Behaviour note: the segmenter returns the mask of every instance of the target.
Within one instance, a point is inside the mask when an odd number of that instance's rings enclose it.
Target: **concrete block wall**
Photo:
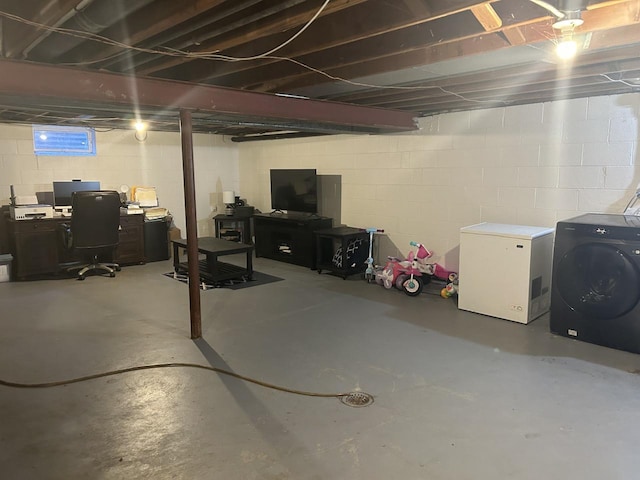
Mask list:
[[[387,237],[381,244],[380,259],[389,254],[407,254],[411,240],[423,243],[435,252],[439,262],[454,270],[458,266],[459,228],[483,221],[553,227],[557,221],[588,212],[622,212],[640,182],[638,143],[640,94],[627,94],[447,114],[420,119],[420,130],[407,134],[376,136],[333,136],[234,144],[224,137],[212,135],[194,135],[198,224],[199,235],[213,235],[212,216],[223,208],[221,191],[232,190],[263,211],[270,211],[269,170],[273,168],[316,168],[320,174],[342,177],[341,222],[360,227],[374,226],[385,229]],[[156,186],[161,204],[172,212],[179,228],[185,229],[180,138],[178,133],[150,132],[145,143],[136,142],[132,131],[97,132],[97,157],[36,157],[33,153],[31,126],[0,125],[0,203],[9,203],[9,185],[15,185],[19,195],[50,190],[52,181],[76,178],[101,181],[103,188],[119,188],[121,184]]]
[[[554,227],[557,221],[588,212],[621,213],[640,182],[638,143],[640,106],[640,94],[597,97],[439,115],[420,119],[420,130],[409,134],[377,136],[336,136],[280,141],[260,141],[240,145],[240,183],[250,202],[264,211],[270,211],[269,170],[273,168],[316,168],[319,174],[341,175],[342,181],[342,223],[352,226],[384,228],[388,235],[388,244],[382,243],[381,258],[398,250],[406,255],[411,240],[423,243],[435,252],[439,262],[454,270],[458,267],[459,228],[481,222],[490,222]]]
[[[121,185],[155,186],[158,194],[160,205],[170,210],[173,215],[175,224],[185,233],[185,222],[181,143],[179,133],[149,132],[145,142],[137,142],[132,131],[117,130],[96,133],[97,157],[36,156],[33,152],[32,131],[31,126],[0,124],[0,203],[5,204],[9,203],[10,185],[14,185],[17,194],[32,194],[39,191],[52,191],[52,181],[78,179],[100,181],[103,189],[119,189]],[[238,149],[234,144],[220,136],[196,134],[194,138],[194,154],[196,189],[196,205],[199,235],[214,235],[212,216],[223,209],[222,190],[239,190]]]

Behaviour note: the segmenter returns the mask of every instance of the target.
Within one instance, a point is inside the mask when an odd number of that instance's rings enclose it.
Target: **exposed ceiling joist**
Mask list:
[[[489,2],[484,4],[476,5],[471,8],[472,12],[476,18],[483,27],[485,31],[492,31],[497,29],[502,26],[502,20]]]
[[[201,92],[204,84],[254,92],[277,93],[363,105],[393,107],[415,115],[544,101],[559,95],[564,98],[640,91],[636,65],[640,43],[640,0],[579,0],[538,2],[533,0],[397,0],[315,0],[135,0],[0,0],[2,35],[0,53],[10,60],[20,60],[26,51],[28,61],[59,66],[74,64],[88,72],[127,74],[133,85],[148,87],[149,77],[191,87],[194,92]],[[101,114],[107,125],[114,126],[132,107],[126,103],[86,100],[54,101],[35,91],[20,105],[0,91],[0,121],[33,120],[68,124]],[[236,112],[213,109],[193,118],[210,124],[209,131],[248,136],[285,130],[284,136],[295,136],[299,118],[244,118]],[[551,26],[566,10],[579,11],[584,23],[571,32],[579,53],[569,69],[555,58],[554,46],[565,33]],[[322,118],[305,123],[305,132],[379,132],[384,129],[369,125],[327,124]],[[156,128],[173,128],[177,98],[171,96],[163,109],[154,103],[139,110],[154,117]],[[563,79],[562,85],[547,80],[555,75]],[[71,77],[85,74],[74,69]],[[276,52],[264,59],[261,53]]]

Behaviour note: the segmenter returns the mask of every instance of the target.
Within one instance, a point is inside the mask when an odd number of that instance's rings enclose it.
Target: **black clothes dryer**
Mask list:
[[[601,345],[636,353],[640,353],[640,217],[606,214],[587,214],[557,223],[553,260],[552,292],[550,310],[550,328],[553,333]]]

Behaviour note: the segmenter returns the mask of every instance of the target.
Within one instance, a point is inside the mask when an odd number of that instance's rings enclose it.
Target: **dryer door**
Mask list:
[[[616,318],[630,311],[640,301],[640,272],[631,258],[614,245],[597,243],[590,243],[577,246],[565,254],[557,265],[555,274],[556,288],[567,305],[587,316],[602,319],[611,319]]]

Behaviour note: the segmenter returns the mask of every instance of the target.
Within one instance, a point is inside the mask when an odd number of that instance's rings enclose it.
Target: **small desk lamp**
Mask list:
[[[224,191],[223,194],[223,202],[226,206],[225,213],[230,216],[234,214],[235,200],[235,195],[233,191]]]

